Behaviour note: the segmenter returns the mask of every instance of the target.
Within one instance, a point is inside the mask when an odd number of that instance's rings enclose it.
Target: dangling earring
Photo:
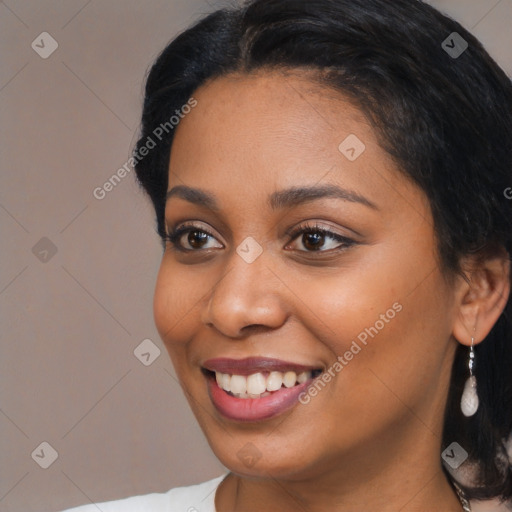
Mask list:
[[[469,371],[470,375],[465,384],[461,399],[461,410],[465,417],[473,416],[477,412],[479,405],[479,401],[477,391],[477,383],[476,378],[473,374],[474,364],[475,366],[474,339],[472,336],[471,340],[471,344],[469,356]]]

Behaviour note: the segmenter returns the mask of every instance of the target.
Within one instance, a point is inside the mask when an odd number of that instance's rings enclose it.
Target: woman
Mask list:
[[[154,298],[155,321],[192,409],[211,447],[230,473],[196,486],[100,504],[101,510],[278,511],[470,511],[469,499],[512,499],[512,470],[505,446],[512,429],[512,348],[509,256],[512,251],[512,85],[476,39],[461,26],[420,1],[402,0],[254,0],[243,8],[216,11],[176,38],[161,54],[148,75],[141,134],[133,157],[139,180],[153,202],[164,252]]]

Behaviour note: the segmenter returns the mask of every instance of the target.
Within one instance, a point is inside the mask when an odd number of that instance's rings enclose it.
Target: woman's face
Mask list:
[[[451,364],[456,344],[451,334],[456,313],[455,292],[438,267],[432,217],[425,194],[397,171],[389,156],[378,146],[375,133],[359,111],[339,94],[319,86],[298,73],[262,72],[250,75],[225,77],[214,80],[193,93],[198,104],[181,120],[176,132],[170,160],[166,224],[170,232],[183,226],[191,228],[167,245],[158,277],[154,302],[155,320],[191,406],[212,447],[224,465],[236,473],[298,479],[337,467],[344,459],[355,472],[359,463],[373,469],[391,457],[404,457],[413,446],[437,457],[441,430]]]

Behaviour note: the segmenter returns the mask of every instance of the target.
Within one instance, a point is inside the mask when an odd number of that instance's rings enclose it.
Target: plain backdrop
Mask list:
[[[152,322],[152,292],[161,254],[150,204],[139,190],[131,171],[100,200],[94,193],[128,160],[135,139],[141,110],[143,79],[149,64],[174,35],[222,3],[211,0],[44,0],[7,0],[0,3],[0,88],[1,150],[0,217],[2,252],[0,271],[1,351],[0,442],[0,512],[50,512],[84,503],[103,501],[199,482],[219,475],[226,470],[213,456],[182,395],[168,357]],[[436,0],[431,3],[460,21],[478,37],[508,74],[512,76],[512,0]],[[440,43],[448,34],[440,34]]]

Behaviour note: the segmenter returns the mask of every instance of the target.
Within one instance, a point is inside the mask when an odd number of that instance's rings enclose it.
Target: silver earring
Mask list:
[[[473,416],[477,412],[479,405],[479,401],[477,391],[477,383],[476,378],[473,374],[474,364],[475,366],[474,339],[472,336],[471,340],[471,344],[469,356],[469,371],[470,375],[465,384],[461,399],[461,410],[465,417]]]

